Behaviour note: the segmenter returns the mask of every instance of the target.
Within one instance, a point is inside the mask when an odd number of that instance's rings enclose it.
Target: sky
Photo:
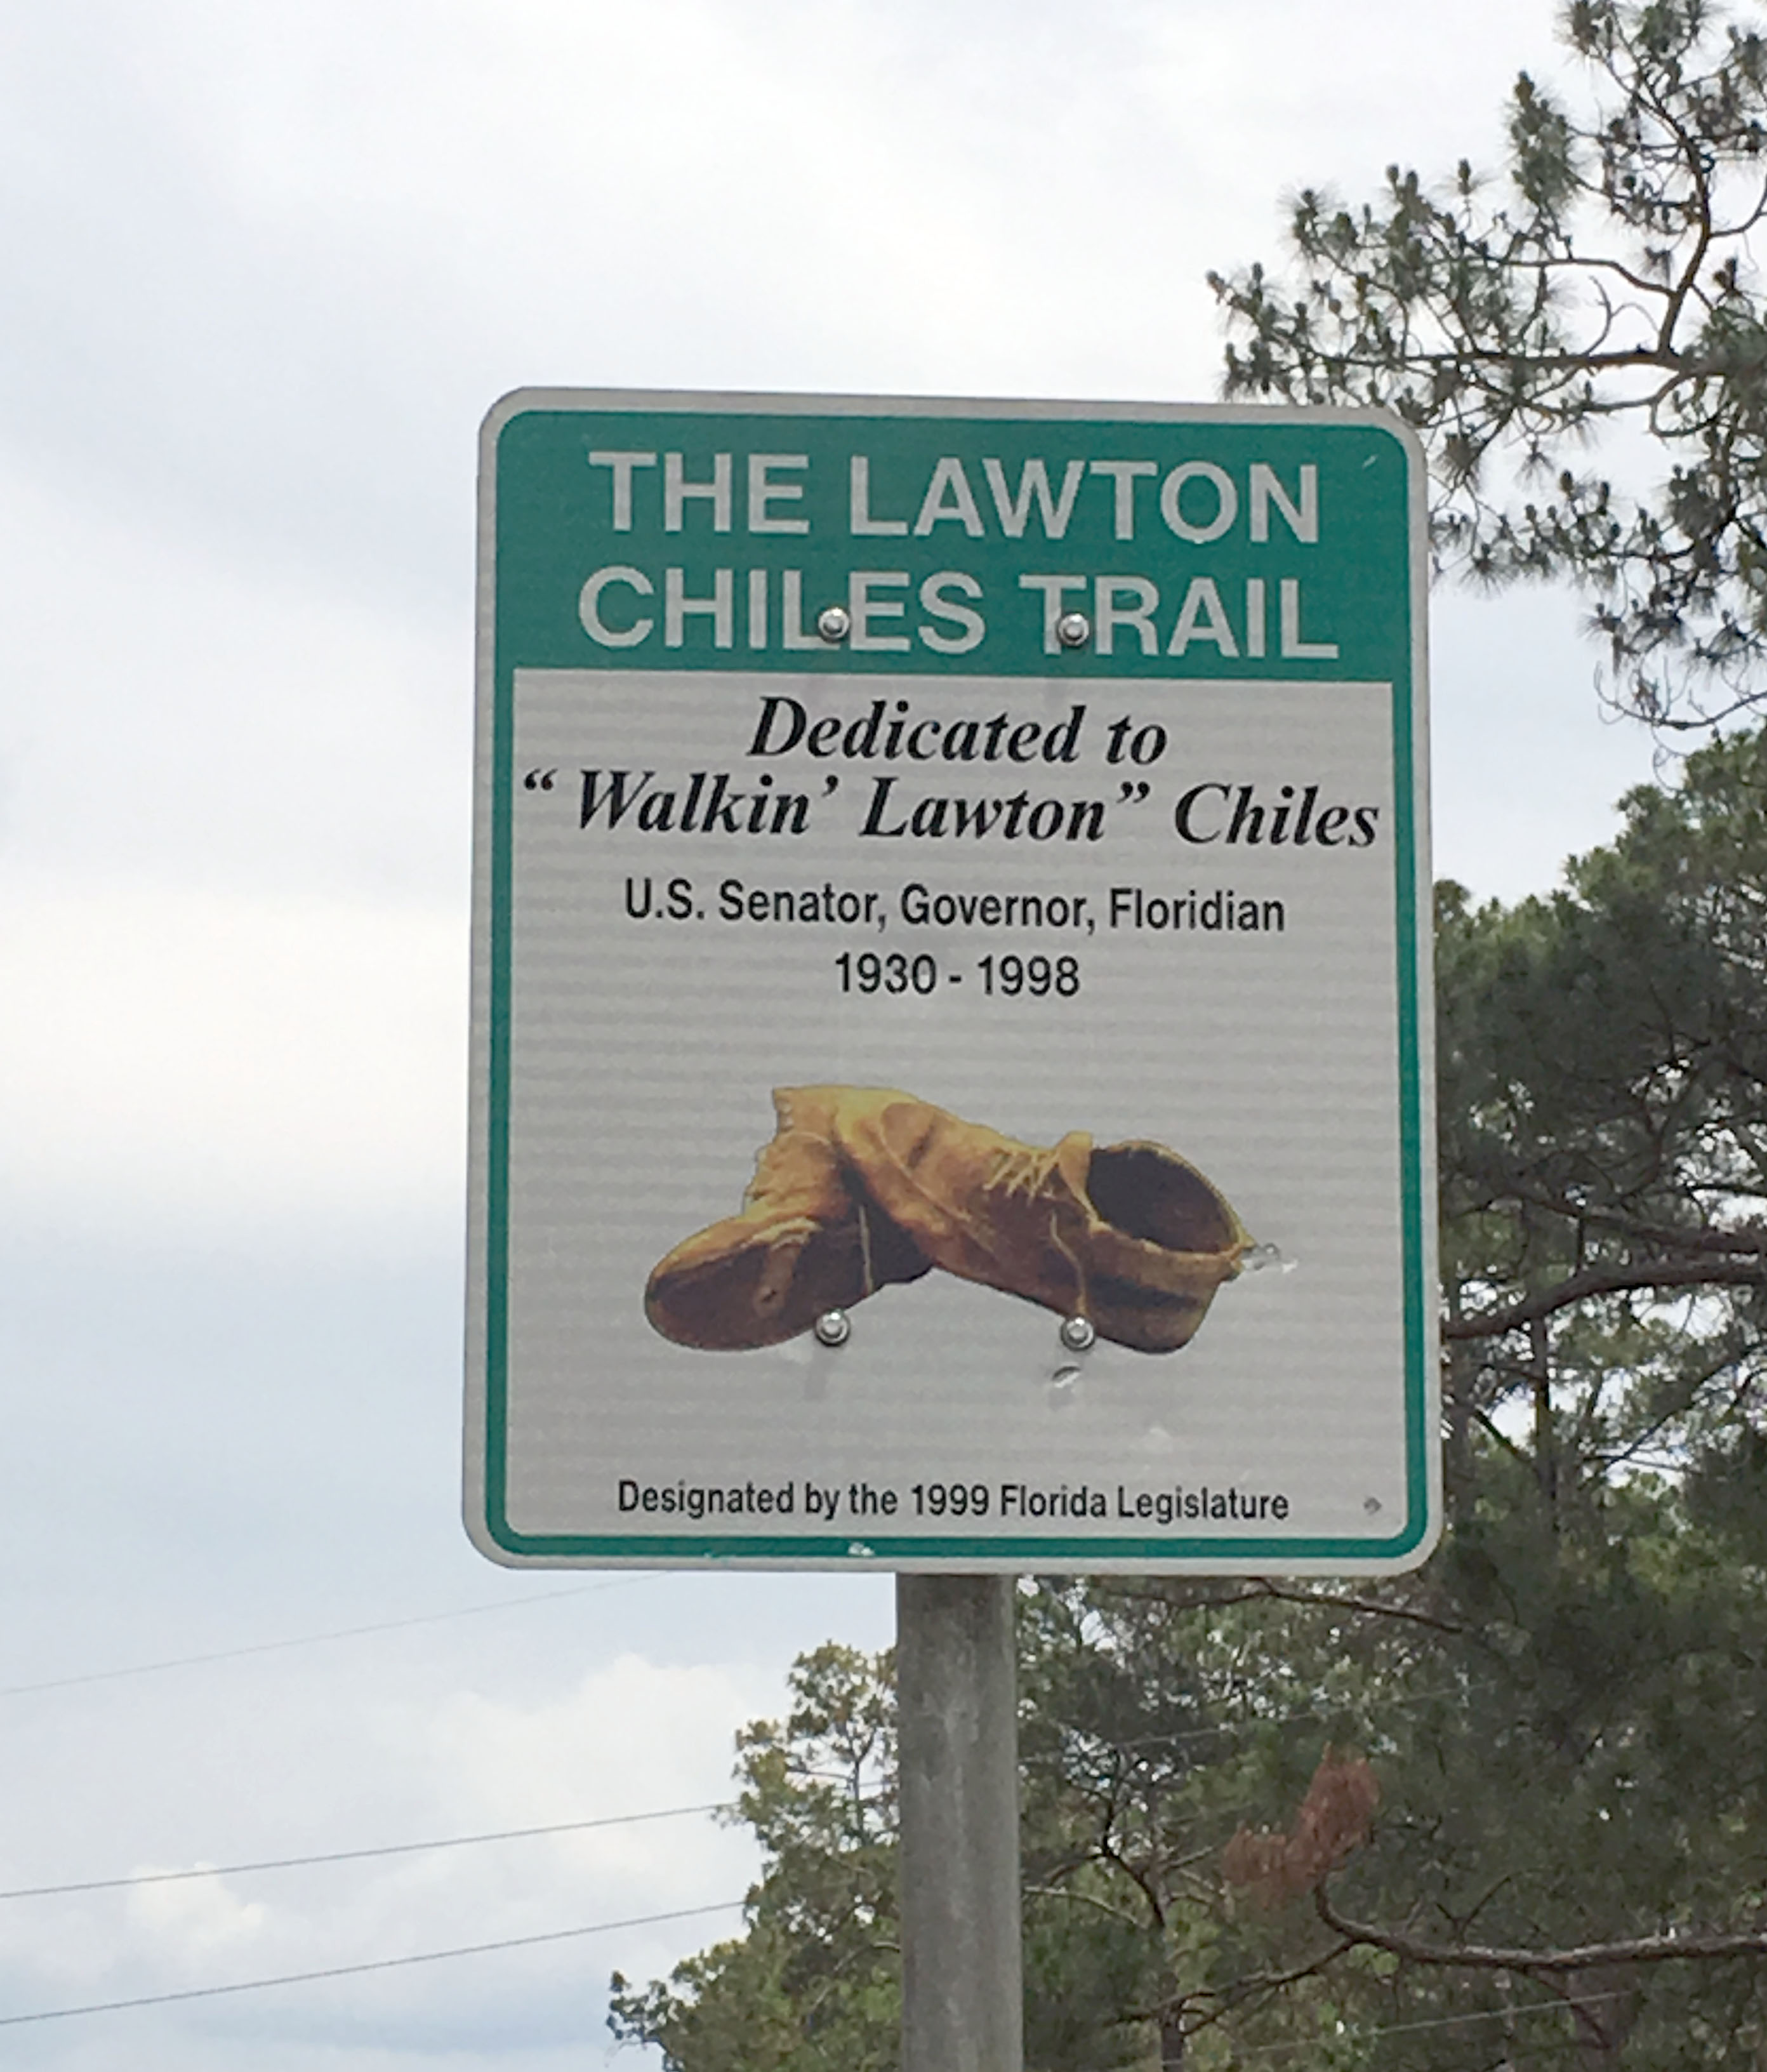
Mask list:
[[[826,1638],[887,1645],[892,1597],[884,1577],[503,1574],[467,1548],[458,1504],[475,431],[495,397],[526,384],[1200,401],[1215,393],[1222,343],[1205,273],[1280,255],[1284,198],[1306,183],[1370,193],[1386,163],[1495,162],[1509,80],[1560,66],[1543,0],[348,0],[0,1],[0,1389],[2,1392],[0,1891],[701,1807],[726,1796],[736,1727],[781,1709],[791,1658]],[[692,1815],[327,1867],[0,1901],[0,2020],[664,1914],[738,1898],[756,1864],[743,1834]],[[398,1971],[12,2026],[6,2061],[39,2072],[411,2072],[599,2063],[610,1970],[648,1978],[737,1922],[729,1910]],[[1649,738],[1602,718],[1574,598],[1440,594],[1432,616],[1436,866],[1487,895],[1521,896],[1613,829],[1617,795],[1651,774]]]

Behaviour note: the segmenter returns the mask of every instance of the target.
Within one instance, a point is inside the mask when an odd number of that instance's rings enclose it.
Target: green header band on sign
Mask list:
[[[788,672],[973,672],[1087,676],[1403,678],[1408,665],[1411,452],[1398,426],[1377,418],[1322,425],[1272,412],[1219,420],[815,417],[766,411],[565,410],[516,407],[495,432],[499,634],[522,666],[630,669],[762,667]],[[1054,628],[1065,611],[1085,613],[1095,633],[1083,649],[1064,648]],[[847,613],[851,631],[836,644],[818,635],[817,617],[832,605]]]

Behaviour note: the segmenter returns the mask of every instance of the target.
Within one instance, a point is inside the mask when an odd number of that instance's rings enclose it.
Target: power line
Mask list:
[[[521,1606],[629,1587],[655,1580],[651,1575],[644,1574],[594,1585],[581,1585],[504,1600],[499,1602],[252,1644],[233,1648],[90,1672],[0,1688],[0,1699],[64,1689],[184,1667],[224,1662],[259,1655],[498,1613]]]
[[[227,1996],[382,1971],[681,1920],[741,1908],[746,1901],[735,1900],[470,1945],[217,1985],[0,2016],[0,2028]],[[1611,2001],[1625,1996],[1613,1992],[1528,2002],[1507,2007],[1357,2029],[1353,2034],[1366,2040],[1556,2010],[1561,2012]],[[1317,2046],[1318,2038],[1240,2047],[1240,2058],[1269,2057]]]
[[[437,1951],[207,1987],[131,1997],[0,2017],[0,2027],[72,2018],[98,2013],[249,1992],[272,1988],[380,1971],[524,1947],[530,1947],[738,1909],[746,1902],[734,1900],[618,1920]]]
[[[595,1829],[728,1811],[734,1802],[728,1801],[458,1836],[236,1864],[142,1873],[0,1891],[0,1901],[90,1893],[191,1880],[348,1862]]]
[[[733,1811],[739,1802],[729,1800],[457,1836],[221,1864],[206,1864],[177,1870],[151,1872],[0,1890],[0,1901],[46,1897],[76,1895],[183,1881],[379,1859],[521,1839],[539,1838],[659,1820]],[[1244,1799],[1206,1808],[1210,1817],[1253,1811],[1263,1800]],[[880,1803],[882,1793],[865,1793],[861,1803]]]
[[[1572,2010],[1625,1998],[1624,1992],[1610,1992],[1526,2002],[1504,2008],[1479,2010],[1396,2024],[1346,2030],[1349,2040],[1358,2041],[1482,2021],[1498,2021],[1543,2011]],[[1240,2047],[1237,2054],[1242,2058],[1262,2057],[1317,2047],[1320,2038]]]
[[[192,1880],[372,1860],[520,1839],[536,1838],[657,1820],[734,1811],[738,1801],[720,1801],[684,1807],[462,1836],[235,1863],[0,1889],[0,1902],[23,1898],[72,1895]],[[1151,1737],[1124,1745],[1132,1747],[1155,1746],[1226,1733],[1228,1736],[1255,1727],[1324,1716],[1323,1713],[1302,1712],[1223,1723],[1220,1726]],[[1264,1801],[1244,1799],[1204,1809],[1207,1815],[1221,1815],[1253,1811]],[[800,1773],[821,1781],[845,1784],[850,1780],[845,1770],[813,1770]],[[886,1794],[876,1786],[861,1794],[865,1803],[876,1803]],[[1427,1693],[1408,1702],[1415,1703],[1449,1693]],[[436,1618],[475,1615],[471,1612],[433,1615]],[[273,1646],[300,1645],[292,1642],[265,1644]],[[545,1594],[561,1597],[581,1593],[562,1592]],[[121,1671],[104,1674],[124,1675],[138,1672]],[[494,1605],[475,1610],[502,1610]]]
[[[1459,1686],[1390,1697],[1370,1698],[1357,1705],[1347,1699],[1297,1711],[1253,1714],[1235,1719],[1224,1719],[1211,1725],[1141,1736],[1114,1745],[1127,1749],[1157,1749],[1177,1744],[1244,1734],[1260,1729],[1307,1721],[1324,1721],[1344,1713],[1356,1712],[1370,1716],[1377,1705],[1383,1712],[1405,1709],[1440,1700],[1450,1701],[1497,1688],[1494,1683],[1472,1688]]]

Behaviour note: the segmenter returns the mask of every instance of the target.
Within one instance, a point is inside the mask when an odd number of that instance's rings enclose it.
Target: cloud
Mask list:
[[[462,915],[106,883],[6,890],[0,910],[0,950],[10,976],[0,1005],[0,1121],[12,1208],[75,1229],[150,1223],[156,1231],[306,1226],[322,1250],[429,1241],[457,1222],[463,1184],[466,953]]]
[[[0,351],[14,406],[0,424],[16,451],[147,516],[283,554],[344,590],[393,585],[412,608],[433,607],[463,582],[472,426],[494,395],[524,381],[1109,395],[1206,393],[1219,360],[1206,269],[1271,255],[1280,193],[1307,181],[1371,187],[1390,158],[1495,155],[1499,101],[1516,64],[1551,58],[1536,0],[1505,0],[1471,18],[1381,0],[1350,10],[1101,0],[1081,23],[1051,3],[812,6],[805,0],[660,0],[643,9],[550,0],[318,0],[292,14],[262,1],[171,0],[151,10],[88,0],[0,23],[10,304]],[[1454,79],[1460,134],[1440,138],[1442,79]]]
[[[2,635],[7,692],[0,730],[0,1126],[8,1198],[63,1224],[216,1227],[307,1222],[333,1243],[416,1223],[426,1242],[458,1223],[463,1159],[471,647],[463,612],[449,639],[250,560],[205,555],[187,536],[158,536],[14,475],[0,481],[0,545],[18,586]]]
[[[224,1878],[218,1875],[172,1884],[147,1885],[127,1895],[126,1906],[142,1941],[170,1953],[180,1970],[216,1958],[250,1958],[262,1944],[270,1910],[262,1901],[249,1901],[231,1891]],[[195,1867],[139,1864],[129,1874],[145,1877],[157,1871]]]
[[[203,1827],[241,1827],[253,1792],[275,1798],[287,1762],[301,1765],[294,1803],[256,1809],[261,1855],[475,1832],[704,1803],[728,1797],[735,1728],[781,1703],[777,1675],[745,1663],[670,1667],[627,1651],[554,1692],[521,1699],[461,1684],[424,1703],[381,1692],[365,1706],[323,1670],[301,1678],[282,1716],[262,1715],[253,1762],[205,1763],[203,1745],[251,1716],[244,1682],[227,1688],[212,1729],[187,1754],[182,1780],[152,1708],[142,1726],[168,1786],[205,1801]],[[0,1972],[0,2012],[165,1992],[484,1942],[740,1897],[758,1868],[751,1838],[699,1816],[294,1872],[225,1875],[77,1898],[10,1902]],[[377,2064],[381,2049],[446,2048],[465,2067],[583,2045],[601,2031],[606,1976],[617,1965],[640,1977],[667,1970],[681,1952],[736,1928],[734,1912],[550,1946],[200,2004],[179,2025],[190,2056],[161,2058],[151,2012],[16,2033],[44,2064],[80,2064],[95,2031],[111,2039],[100,2064],[204,2067],[300,2036],[345,2072]],[[36,1882],[20,1871],[43,1845],[39,1818],[14,1822],[0,1883]],[[299,1833],[299,1801],[332,1796],[332,1825]],[[189,1860],[153,1854],[134,1868],[183,1868]],[[92,1753],[91,1731],[75,1724],[73,1755]],[[329,1705],[343,1732],[313,1738]]]
[[[105,878],[137,888],[168,882],[238,894],[447,903],[466,897],[472,676],[470,585],[450,614],[427,619],[323,587],[270,556],[216,549],[187,531],[158,528],[0,465],[0,548],[9,571],[9,609],[0,635],[0,872],[65,881]]]
[[[610,1777],[618,1776],[623,1803],[659,1805],[729,1796],[732,1757],[728,1737],[709,1748],[706,1720],[725,1720],[776,1698],[777,1692],[759,1678],[709,1665],[655,1666],[635,1653],[626,1653],[587,1675],[563,1698],[522,1708],[478,1692],[462,1692],[426,1724],[425,1737],[430,1772],[479,1809],[475,1815],[494,1824],[521,1825],[551,1818],[561,1796],[577,1803],[602,1792]],[[561,1851],[623,1862],[649,1853],[650,1843],[634,1829],[561,1841]]]

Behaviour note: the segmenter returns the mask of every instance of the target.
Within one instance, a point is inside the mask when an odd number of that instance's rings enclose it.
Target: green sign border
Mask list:
[[[473,1225],[470,1245],[466,1523],[475,1543],[491,1558],[512,1565],[648,1567],[717,1565],[794,1569],[987,1568],[1048,1572],[1315,1572],[1333,1567],[1396,1573],[1426,1559],[1440,1531],[1436,1289],[1434,1272],[1432,1016],[1428,882],[1424,873],[1420,728],[1426,681],[1427,528],[1424,457],[1410,430],[1385,412],[1362,410],[609,391],[518,390],[488,413],[480,436],[479,604],[479,842],[488,841],[488,910],[482,876],[475,878],[475,931],[487,952],[488,986],[475,944]],[[512,931],[513,657],[505,653],[495,611],[499,586],[496,496],[499,439],[508,425],[529,412],[978,420],[1118,424],[1339,426],[1391,435],[1406,457],[1409,528],[1409,680],[1391,688],[1405,1365],[1406,1520],[1399,1531],[1379,1537],[1042,1537],[824,1535],[803,1537],[532,1534],[518,1531],[507,1517],[507,1303],[510,976]]]

